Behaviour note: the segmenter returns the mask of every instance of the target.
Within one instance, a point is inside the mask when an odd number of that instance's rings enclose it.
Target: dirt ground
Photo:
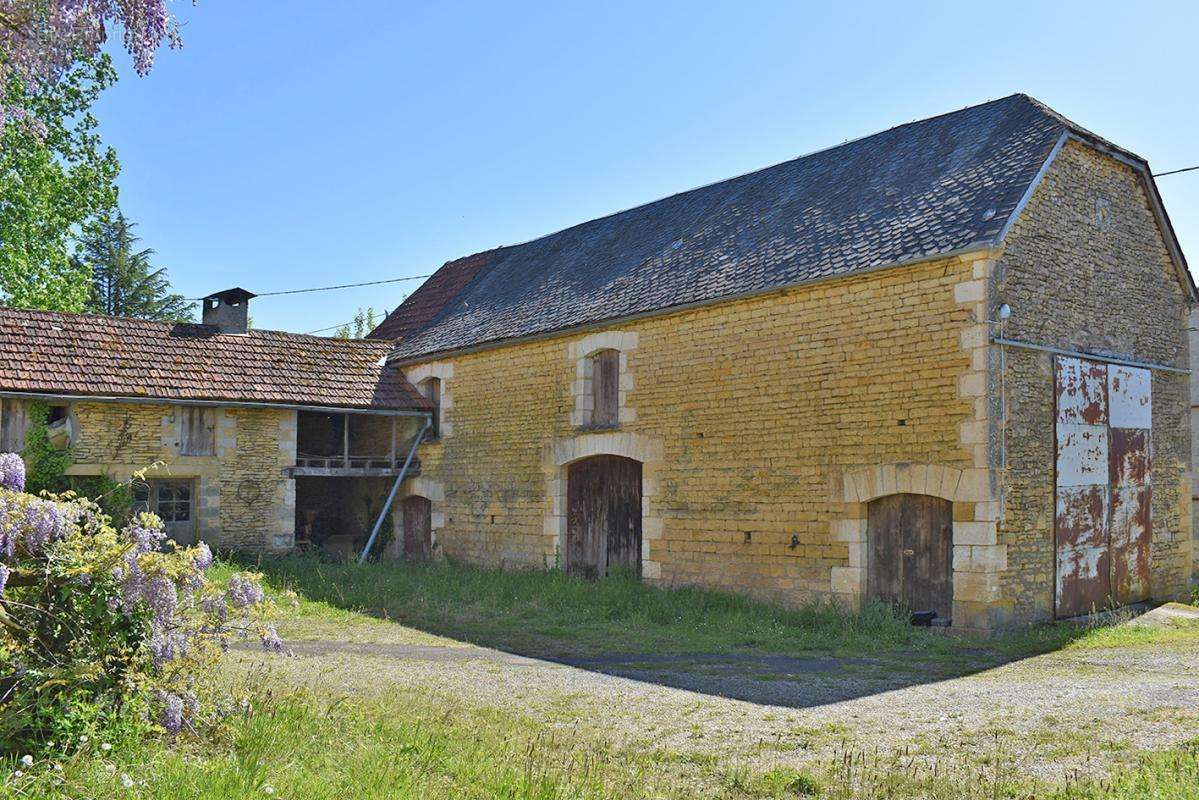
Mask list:
[[[910,653],[887,659],[618,653],[566,663],[531,658],[441,638],[386,621],[348,627],[307,624],[292,630],[281,627],[295,658],[270,660],[248,650],[237,652],[242,665],[268,669],[287,683],[345,695],[405,692],[516,712],[549,726],[579,730],[616,745],[761,768],[782,765],[803,769],[853,751],[906,752],[916,757],[986,763],[998,758],[1022,773],[1054,782],[1070,776],[1102,774],[1142,750],[1169,747],[1199,735],[1199,636],[1166,645],[1066,649],[997,665],[991,660],[971,664],[969,649],[951,668]]]

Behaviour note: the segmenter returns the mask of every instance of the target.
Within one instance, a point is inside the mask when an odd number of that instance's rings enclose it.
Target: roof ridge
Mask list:
[[[333,336],[317,336],[312,334],[263,328],[250,328],[243,334],[224,334],[215,326],[201,322],[152,320],[143,318],[86,311],[78,312],[49,309],[29,309],[10,306],[0,306],[0,314],[7,313],[19,315],[36,315],[64,319],[92,319],[123,323],[131,323],[149,328],[160,328],[168,332],[179,325],[210,330],[217,335],[242,336],[259,336],[265,334],[288,338],[299,338],[338,343],[365,343],[349,345],[377,348],[379,340],[349,338],[345,339]]]

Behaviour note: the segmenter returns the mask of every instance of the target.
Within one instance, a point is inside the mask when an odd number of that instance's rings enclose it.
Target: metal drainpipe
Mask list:
[[[408,453],[404,463],[394,483],[366,544],[358,560],[359,566],[365,563],[376,539],[382,524],[391,507],[400,485],[404,478],[419,445],[423,439],[424,434],[431,426],[432,418],[428,414],[421,429],[418,433]]]

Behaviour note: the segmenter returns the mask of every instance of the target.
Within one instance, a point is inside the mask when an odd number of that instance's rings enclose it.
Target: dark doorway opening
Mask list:
[[[876,499],[868,504],[866,597],[879,599],[911,612],[914,619],[947,621],[951,618],[953,589],[952,576],[952,502],[928,495],[896,494]]]
[[[613,569],[627,568],[640,578],[642,542],[642,464],[632,459],[611,455],[599,455],[570,464],[567,471],[568,497],[565,567],[572,574],[593,578],[606,577]]]
[[[296,478],[296,543],[302,547],[321,549],[336,557],[349,557],[360,551],[385,503],[393,479],[384,477],[325,477],[301,476]],[[385,544],[392,527],[389,519],[385,521],[381,531]],[[381,546],[375,551],[383,552]]]

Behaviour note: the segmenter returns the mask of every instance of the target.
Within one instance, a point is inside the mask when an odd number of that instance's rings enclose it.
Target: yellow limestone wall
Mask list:
[[[183,456],[179,455],[180,428],[175,406],[167,405],[72,402],[70,410],[78,429],[70,475],[107,474],[122,480],[160,460],[165,465],[149,472],[146,477],[194,478],[196,483],[197,534],[215,548],[247,550],[281,550],[290,548],[294,541],[295,481],[284,477],[283,469],[295,463],[296,412],[279,409],[216,408],[216,454],[212,456]]]
[[[693,583],[794,602],[835,593],[854,603],[861,589],[865,494],[918,490],[958,499],[989,500],[985,444],[985,367],[985,339],[977,323],[989,261],[976,257],[919,264],[576,334],[519,344],[407,367],[408,378],[442,377],[443,436],[421,447],[422,476],[404,489],[433,499],[436,547],[443,554],[486,565],[556,566],[564,533],[565,462],[588,454],[609,452],[636,458],[644,463],[644,577],[662,584]],[[602,346],[621,349],[621,424],[615,432],[588,432],[579,427],[589,403],[584,356]],[[954,503],[957,518],[973,520],[975,503]]]

